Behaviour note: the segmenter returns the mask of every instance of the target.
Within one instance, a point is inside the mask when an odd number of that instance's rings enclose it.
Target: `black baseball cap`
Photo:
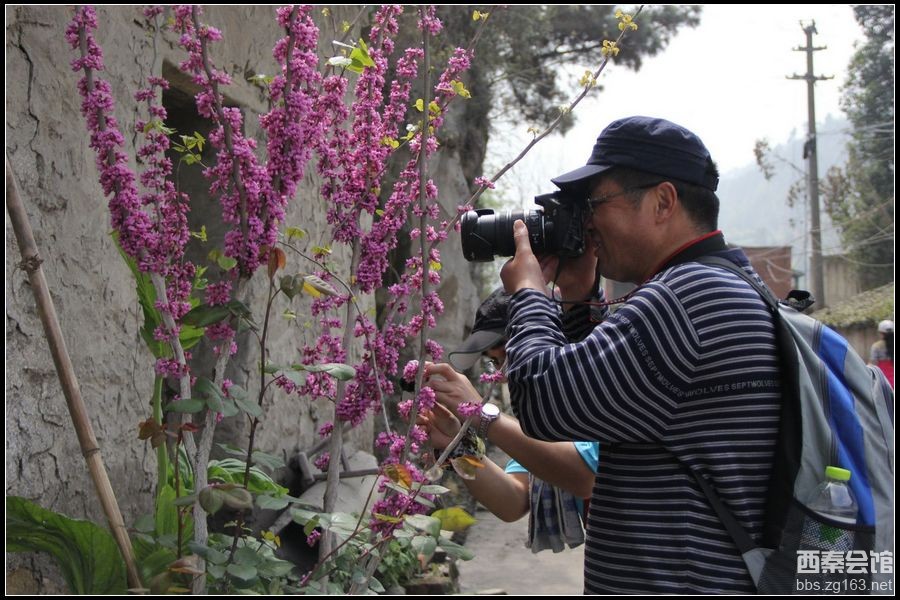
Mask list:
[[[592,178],[616,166],[634,169],[693,184],[715,191],[718,184],[718,174],[709,152],[698,136],[683,127],[664,119],[641,116],[633,116],[614,121],[601,132],[586,165],[551,180],[562,189],[585,189]]]
[[[448,361],[455,370],[462,372],[472,367],[477,361],[483,352],[499,345],[505,341],[508,310],[509,296],[502,287],[496,289],[482,303],[476,312],[472,333],[462,343],[459,347],[449,353]]]

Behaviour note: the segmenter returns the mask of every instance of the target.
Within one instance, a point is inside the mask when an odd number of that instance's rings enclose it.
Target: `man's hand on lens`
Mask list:
[[[589,298],[594,292],[597,279],[597,259],[590,242],[590,236],[586,236],[586,251],[578,257],[561,257],[550,255],[543,256],[539,258],[545,282],[549,284],[551,280],[559,290],[561,300],[578,302]]]
[[[537,290],[547,294],[547,290],[542,272],[541,266],[531,249],[527,228],[523,221],[517,220],[514,224],[514,237],[516,245],[516,255],[504,265],[501,271],[501,278],[508,293],[514,293],[519,290],[527,288]]]

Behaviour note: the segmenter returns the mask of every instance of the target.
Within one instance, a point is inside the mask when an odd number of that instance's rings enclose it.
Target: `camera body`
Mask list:
[[[470,210],[461,218],[461,237],[463,254],[467,261],[489,262],[496,256],[513,256],[515,252],[515,243],[513,235],[513,225],[516,220],[522,220],[526,225],[532,249],[537,254],[549,254],[572,257],[581,255],[584,251],[584,217],[587,207],[586,200],[561,190],[536,196],[535,203],[541,206],[543,210],[508,210],[497,212],[491,209]]]

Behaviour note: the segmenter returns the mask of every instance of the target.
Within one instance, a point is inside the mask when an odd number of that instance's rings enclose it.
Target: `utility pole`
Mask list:
[[[815,76],[813,66],[813,52],[826,49],[828,47],[813,47],[812,36],[817,33],[814,21],[807,25],[800,23],[806,37],[806,47],[796,47],[794,51],[805,51],[807,59],[807,74],[789,76],[788,79],[807,81],[808,111],[808,135],[804,148],[804,158],[808,160],[808,198],[810,209],[810,232],[812,243],[812,251],[810,263],[811,279],[811,290],[818,308],[824,308],[826,304],[822,250],[819,200],[816,125],[814,91],[814,85],[817,80],[833,79],[833,77]]]

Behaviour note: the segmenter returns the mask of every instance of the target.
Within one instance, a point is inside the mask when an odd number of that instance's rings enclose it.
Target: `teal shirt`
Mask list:
[[[596,473],[598,469],[599,459],[599,442],[577,441],[573,443],[582,458],[592,472]],[[505,472],[509,474],[520,473],[529,473],[519,462],[514,459],[510,459],[505,468]],[[579,509],[583,514],[583,502],[581,498],[576,498]]]

